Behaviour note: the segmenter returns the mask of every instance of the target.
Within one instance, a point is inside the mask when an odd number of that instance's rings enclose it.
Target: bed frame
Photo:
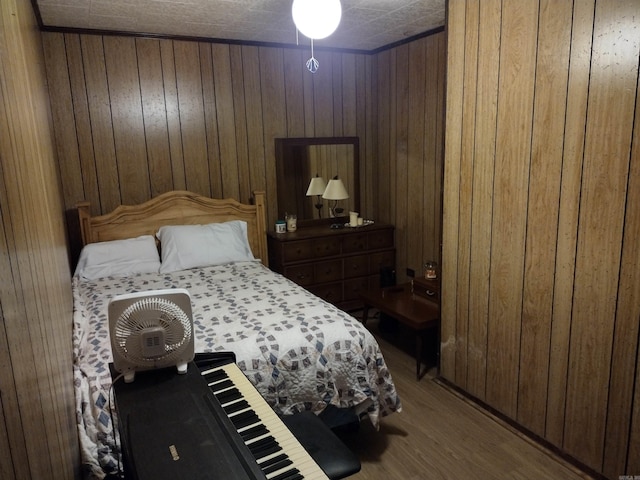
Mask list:
[[[90,243],[131,238],[146,234],[155,235],[160,227],[166,225],[182,225],[203,224],[236,220],[243,220],[247,222],[248,240],[254,256],[260,259],[264,265],[268,267],[268,257],[266,235],[265,191],[254,191],[254,204],[243,204],[233,199],[214,199],[186,191],[170,191],[138,205],[120,205],[110,213],[92,217],[90,213],[90,203],[86,201],[77,204],[83,246]]]

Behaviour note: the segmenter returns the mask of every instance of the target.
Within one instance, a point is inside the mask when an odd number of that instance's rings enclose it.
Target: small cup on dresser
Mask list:
[[[286,217],[286,228],[287,232],[295,232],[297,229],[297,215],[293,214],[288,214]]]
[[[283,220],[277,220],[275,223],[275,232],[278,233],[286,233],[286,222]]]

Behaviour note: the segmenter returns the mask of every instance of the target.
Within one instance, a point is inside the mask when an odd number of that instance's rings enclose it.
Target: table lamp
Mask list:
[[[321,212],[323,205],[321,198],[326,189],[326,183],[323,178],[318,174],[310,180],[308,189],[305,196],[311,196],[316,195],[316,200],[315,207],[318,211],[319,218],[322,218],[322,214]]]
[[[322,198],[329,200],[334,200],[334,204],[333,207],[330,207],[330,216],[333,217],[342,216],[344,209],[336,207],[339,200],[349,199],[349,195],[341,179],[340,180],[337,175],[329,181],[326,188],[322,196]]]

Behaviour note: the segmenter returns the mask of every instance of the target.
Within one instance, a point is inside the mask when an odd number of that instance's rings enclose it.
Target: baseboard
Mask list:
[[[548,441],[531,431],[489,405],[480,399],[472,395],[446,379],[440,376],[436,376],[432,380],[440,386],[463,400],[495,421],[519,436],[546,454],[563,463],[569,468],[586,479],[599,480],[607,480],[607,477],[584,464]]]

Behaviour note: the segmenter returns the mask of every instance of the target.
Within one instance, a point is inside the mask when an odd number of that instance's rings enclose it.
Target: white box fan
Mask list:
[[[115,370],[123,374],[126,383],[133,382],[136,372],[168,367],[176,365],[178,373],[186,373],[188,363],[194,359],[193,321],[190,295],[186,289],[163,289],[115,296],[108,304],[109,329],[114,366]]]

